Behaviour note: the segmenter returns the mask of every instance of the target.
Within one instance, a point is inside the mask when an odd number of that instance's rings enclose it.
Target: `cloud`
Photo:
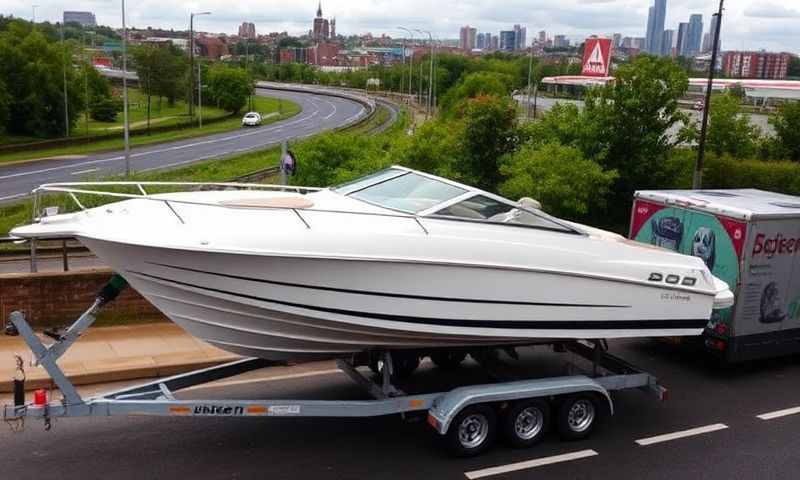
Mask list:
[[[483,32],[497,32],[518,23],[528,27],[530,39],[535,31],[545,30],[550,34],[565,34],[576,40],[587,35],[619,32],[626,36],[644,36],[648,10],[654,0],[506,0],[502,2],[490,2],[485,0],[322,0],[324,15],[337,18],[337,31],[343,34],[374,33],[402,36],[397,26],[433,31],[440,38],[457,39],[460,26],[468,24]],[[180,30],[188,29],[190,11],[211,11],[213,15],[197,18],[199,30],[234,34],[242,21],[254,21],[258,32],[287,31],[293,34],[303,34],[309,30],[317,5],[317,0],[189,0],[185,1],[141,0],[127,0],[128,24],[142,28],[149,26]],[[800,30],[795,26],[800,15],[800,9],[793,0],[785,6],[777,0],[738,0],[727,3],[723,24],[723,44],[725,48],[799,51],[800,43]],[[120,27],[120,0],[38,0],[37,18],[58,21],[63,10],[87,10],[95,12],[100,23]],[[690,14],[701,13],[707,30],[717,2],[708,0],[668,0],[667,29],[677,29],[678,23],[687,21]],[[0,13],[31,18],[31,4],[16,0],[0,0]]]

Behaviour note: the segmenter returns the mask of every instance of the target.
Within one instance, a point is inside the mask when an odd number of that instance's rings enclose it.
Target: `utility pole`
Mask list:
[[[696,161],[693,179],[693,189],[700,189],[702,186],[702,173],[704,165],[705,149],[709,114],[713,84],[714,77],[718,53],[723,11],[723,6],[724,0],[720,0],[718,13],[714,14],[717,18],[712,50],[711,61],[707,86],[705,94],[705,99],[698,150],[698,156]]]
[[[532,79],[533,57],[533,46],[534,42],[532,41],[530,50],[529,61],[529,66],[527,88],[526,111],[526,117],[529,121],[531,112],[531,99]]]
[[[130,177],[132,173],[130,162],[129,126],[128,103],[127,80],[127,47],[128,33],[125,18],[125,0],[121,1],[123,35],[122,42],[122,55],[123,69],[122,73],[123,89],[123,119],[124,123],[123,127],[124,135],[124,157],[126,178]]]
[[[412,101],[413,71],[413,64],[414,54],[413,47],[414,33],[410,30],[404,27],[397,27],[397,28],[406,32],[411,35],[412,51],[409,66],[409,77],[408,96],[409,106]],[[405,57],[405,50],[404,52],[404,59]]]
[[[201,69],[201,65],[199,61],[197,65],[198,85],[198,107],[199,127],[202,128],[202,86]]]
[[[428,95],[426,103],[427,110],[426,115],[429,117],[432,113],[432,104],[434,65],[434,47],[433,38],[431,32],[428,31],[416,30],[420,33],[429,35],[430,49],[430,71],[429,76]]]
[[[62,19],[60,32],[60,36],[62,51],[63,77],[64,104],[65,112],[65,136],[69,137],[70,133],[69,128],[69,104],[68,99],[67,76],[67,71],[66,48],[64,41],[64,25]]]
[[[194,36],[193,21],[195,16],[204,15],[210,15],[210,12],[204,12],[196,13],[192,12],[190,15],[190,37],[189,41],[190,53],[190,86],[189,90],[190,94],[189,107],[189,113],[190,119],[193,115],[194,91],[195,82],[194,79]]]

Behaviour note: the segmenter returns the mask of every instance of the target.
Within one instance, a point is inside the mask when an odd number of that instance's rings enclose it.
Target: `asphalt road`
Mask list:
[[[572,103],[582,108],[584,102],[579,100],[564,99],[547,97],[538,97],[536,102],[538,111],[545,111],[549,110],[557,103]],[[761,132],[770,135],[774,135],[775,131],[773,126],[769,124],[769,116],[761,114],[747,114],[751,123],[759,128]],[[694,110],[683,110],[689,114],[691,118],[699,124],[702,119],[702,113]],[[525,96],[518,95],[516,98],[523,106],[526,100]],[[673,128],[669,133],[676,134],[680,128]]]
[[[788,358],[724,369],[700,356],[646,340],[611,341],[611,351],[654,374],[670,389],[670,399],[662,404],[637,390],[615,394],[616,416],[606,419],[588,440],[562,443],[552,434],[535,448],[515,450],[500,446],[474,459],[453,459],[442,453],[435,433],[424,422],[408,423],[395,416],[367,419],[210,419],[137,417],[125,418],[61,419],[50,432],[43,432],[40,423],[30,422],[25,433],[0,432],[0,449],[3,453],[3,478],[25,479],[74,478],[258,478],[281,479],[463,479],[488,467],[525,468],[484,477],[503,480],[544,478],[595,479],[769,479],[796,478],[800,469],[800,415],[789,415],[761,421],[757,415],[800,405],[800,358]],[[318,373],[311,375],[299,367],[271,369],[246,375],[245,382],[183,393],[185,398],[362,398],[362,394],[341,374],[330,372],[331,364],[325,363],[313,367]],[[429,366],[414,374],[415,384],[444,388],[455,379]],[[706,433],[642,446],[635,441],[710,425]],[[554,354],[542,350],[522,357],[533,370],[549,364]],[[482,372],[469,364],[456,374],[482,382]],[[533,460],[552,461],[554,456],[567,461],[542,466],[518,465]]]
[[[366,112],[364,106],[356,101],[322,94],[258,89],[257,94],[292,100],[301,106],[302,112],[289,119],[260,127],[167,143],[133,148],[131,152],[131,166],[134,171],[143,171],[172,168],[198,161],[266,147],[288,139],[305,137],[350,123]],[[88,177],[96,178],[125,172],[124,159],[121,151],[87,155],[76,158],[46,160],[15,165],[0,166],[0,203],[14,200],[24,196],[42,183],[80,181]]]

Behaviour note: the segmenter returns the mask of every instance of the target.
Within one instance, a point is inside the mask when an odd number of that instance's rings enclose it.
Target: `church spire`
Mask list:
[[[322,18],[323,15],[322,10],[321,4],[321,0],[320,0],[318,6],[317,14],[317,18]]]

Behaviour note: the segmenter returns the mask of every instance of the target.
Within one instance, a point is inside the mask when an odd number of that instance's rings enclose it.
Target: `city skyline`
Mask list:
[[[493,9],[483,2],[446,0],[435,5],[419,0],[410,0],[397,4],[382,0],[328,0],[322,3],[327,16],[336,17],[339,23],[338,33],[346,35],[371,33],[402,37],[403,33],[395,28],[399,25],[430,31],[442,39],[459,39],[459,29],[465,25],[476,27],[479,32],[490,32],[495,35],[518,24],[532,31],[546,30],[576,40],[592,34],[607,35],[618,32],[623,36],[644,37],[646,33],[648,11],[654,0],[566,0],[556,3],[540,0],[510,1],[501,9]],[[223,4],[217,0],[196,0],[183,6],[145,0],[128,6],[128,25],[140,28],[187,29],[189,11],[211,11],[212,15],[203,18],[199,28],[209,32],[235,34],[243,21],[255,23],[257,32],[286,31],[294,36],[308,33],[308,18],[316,12],[317,1],[289,2],[266,0],[256,3]],[[725,48],[800,51],[800,31],[794,27],[800,19],[800,7],[787,7],[774,0],[738,0],[726,4],[722,42]],[[64,10],[94,12],[98,24],[120,27],[118,2],[101,2],[96,0],[50,1],[40,0],[36,12],[37,20],[60,21]],[[668,0],[664,29],[675,29],[692,14],[702,14],[707,29],[718,0]],[[32,11],[29,5],[0,0],[0,13],[30,19]]]

